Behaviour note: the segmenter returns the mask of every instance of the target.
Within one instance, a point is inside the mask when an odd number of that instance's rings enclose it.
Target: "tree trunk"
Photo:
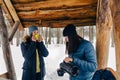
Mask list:
[[[60,42],[60,30],[61,29],[57,28],[57,44],[61,43]]]
[[[1,36],[0,38],[0,48],[1,46]],[[0,30],[0,37],[1,35],[1,28]]]
[[[45,44],[49,43],[48,42],[48,38],[47,40],[48,36],[48,27],[46,27],[45,32]]]
[[[120,0],[111,0],[111,9],[113,21],[113,24],[114,28],[113,26],[114,34],[115,48],[116,56],[116,68],[119,75],[120,77]]]
[[[11,45],[13,45],[13,40],[10,41]]]
[[[20,43],[21,43],[24,36],[25,31],[20,31]]]
[[[16,39],[16,46],[19,46],[20,42],[20,32],[21,31],[17,30]]]
[[[114,33],[112,29],[111,38],[111,47],[114,47]]]
[[[0,48],[1,46],[1,40],[0,42]]]
[[[60,27],[60,42],[62,45],[64,41],[63,40],[63,36],[62,31],[63,31]]]
[[[78,36],[79,34],[82,38],[83,36],[83,27],[79,27],[78,30]]]
[[[42,36],[44,33],[43,27],[41,27],[41,31],[40,32]]]
[[[1,5],[0,7],[0,26],[1,34],[2,42],[2,46],[4,58],[6,65],[6,66],[8,73],[8,79],[15,80],[17,80],[16,77],[14,66],[12,58],[10,46],[8,38],[8,34],[7,27],[6,27],[3,15]]]
[[[48,43],[51,44],[51,28],[49,28],[49,34]]]
[[[90,40],[92,44],[94,41],[94,29],[91,25],[89,28],[89,42]]]
[[[98,69],[105,68],[107,66],[109,49],[110,37],[112,27],[111,24],[112,26],[111,22],[112,24],[111,20],[112,21],[111,17],[111,13],[109,5],[110,1],[108,0],[98,0],[98,6],[97,15],[97,19],[96,23],[97,21],[96,26],[97,26],[96,33],[96,41],[97,39],[96,43],[96,47],[97,57],[98,65]]]

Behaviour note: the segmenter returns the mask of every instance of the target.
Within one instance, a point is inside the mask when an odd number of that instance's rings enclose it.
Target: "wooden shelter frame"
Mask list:
[[[12,39],[14,35],[18,28],[23,31],[25,27],[33,24],[36,25],[48,27],[63,27],[67,24],[73,23],[74,24],[79,26],[90,25],[96,25],[96,36],[97,34],[96,43],[96,48],[98,65],[98,69],[105,68],[107,65],[108,60],[109,50],[110,37],[112,29],[114,30],[114,40],[115,44],[116,60],[116,66],[118,75],[120,76],[120,4],[120,0],[64,0],[65,1],[64,3],[62,2],[63,0],[58,0],[60,2],[58,3],[55,2],[56,0],[48,0],[44,2],[42,3],[38,1],[40,0],[18,0],[18,2],[14,0],[0,0],[0,30],[2,41],[2,47],[4,56],[5,64],[6,62],[7,73],[0,75],[0,77],[4,77],[8,79],[15,80],[17,80],[16,76],[13,62],[11,54],[10,45],[9,43]],[[13,25],[13,30],[10,36],[8,36],[7,27],[5,23],[5,20],[3,14],[3,10],[7,15],[8,13],[7,17],[10,21],[11,25]],[[33,6],[30,2],[34,2],[34,4],[39,5],[33,8],[32,9]],[[84,7],[81,5],[89,5],[87,4],[92,5],[92,7],[88,6],[89,7]],[[30,13],[31,12],[24,12],[28,10],[29,10],[33,11]],[[58,5],[59,6],[57,6],[51,2],[54,2]],[[52,10],[54,8],[56,9],[53,13]],[[69,3],[73,3],[71,7],[69,4]],[[17,4],[14,5],[13,6],[13,2]],[[28,5],[31,5],[31,7],[28,7]],[[79,6],[81,8],[75,8]],[[49,11],[46,11],[46,9],[49,9]],[[49,5],[50,5],[53,7],[49,7]],[[60,8],[60,10],[56,10],[59,8]],[[71,9],[66,9],[68,8],[73,8]],[[21,10],[23,12],[18,12]],[[39,16],[34,16],[37,14]],[[54,14],[59,14],[55,16]],[[33,17],[34,18],[34,17],[36,18],[32,20]],[[30,4],[27,4],[28,1]],[[30,18],[31,20],[27,20]],[[18,4],[19,2],[21,5]],[[86,11],[82,10],[85,9]],[[81,3],[78,2],[82,1],[81,2]],[[96,3],[97,5],[97,6],[95,5]],[[34,11],[31,10],[35,10],[36,11]],[[33,15],[32,16],[32,17],[29,16]],[[51,17],[48,16],[52,15],[51,16]],[[26,4],[21,4],[24,3]],[[48,5],[45,4],[50,4]],[[72,12],[75,11],[74,13]],[[69,15],[64,15],[67,14]],[[79,15],[81,14],[82,16]],[[96,12],[95,10],[96,8]]]

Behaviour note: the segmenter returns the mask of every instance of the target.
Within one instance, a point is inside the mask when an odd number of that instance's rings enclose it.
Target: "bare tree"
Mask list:
[[[57,44],[61,43],[60,42],[60,28],[57,28]]]
[[[92,44],[94,41],[94,28],[91,26],[89,26],[89,42],[90,40]]]
[[[20,32],[21,31],[17,30],[16,37],[16,46],[19,46],[20,42]]]
[[[116,46],[114,44],[114,33],[112,28],[111,37],[111,47],[112,47]]]
[[[49,34],[48,43],[51,44],[51,28],[49,28]]]
[[[47,38],[48,34],[48,27],[46,27],[45,32],[45,44],[49,43],[48,42],[47,39],[48,41],[48,36]]]
[[[78,34],[82,37],[84,38],[84,28],[83,27],[79,27],[78,30]]]

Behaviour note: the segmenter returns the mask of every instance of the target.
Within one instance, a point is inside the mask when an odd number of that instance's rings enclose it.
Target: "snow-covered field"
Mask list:
[[[46,71],[46,73],[45,80],[68,80],[68,74],[66,74],[62,77],[58,77],[56,71],[56,70],[59,66],[59,63],[62,62],[63,58],[66,58],[64,57],[68,55],[65,55],[65,45],[63,44],[51,44],[53,45],[48,45],[48,47],[47,47],[49,51],[49,55],[46,59],[45,57]],[[17,80],[21,80],[22,72],[22,65],[24,60],[21,53],[20,47],[16,47],[16,45],[12,45],[11,48],[12,55],[15,68],[17,77]],[[112,69],[116,70],[115,63],[115,52],[114,48],[110,47],[109,53],[108,66],[109,67],[114,68]],[[0,74],[5,73],[6,71],[6,69],[3,57],[2,47],[0,47]]]

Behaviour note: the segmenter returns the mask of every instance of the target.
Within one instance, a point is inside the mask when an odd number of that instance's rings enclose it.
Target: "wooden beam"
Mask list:
[[[2,0],[0,0],[0,5],[2,5]]]
[[[42,10],[51,10],[55,9],[53,10],[57,9],[61,9],[74,8],[78,7],[91,5],[96,4],[97,6],[97,0],[56,0],[58,1],[54,0],[49,0],[47,1],[43,1],[35,2],[27,3],[23,4],[25,3],[19,4],[19,3],[14,5],[15,9],[18,11],[24,11],[39,10],[39,9]]]
[[[13,25],[13,20],[12,16],[11,16],[9,11],[6,6],[3,0],[1,0],[2,4],[2,8],[5,14],[5,15],[10,22],[11,25]]]
[[[98,69],[102,69],[106,67],[107,67],[108,58],[109,52],[110,37],[111,34],[112,24],[111,11],[109,6],[110,2],[109,0],[98,0],[98,5],[97,16],[96,27],[97,25],[96,37],[97,35],[96,41],[97,39],[96,44],[97,59],[98,63]]]
[[[26,26],[24,27],[29,27],[31,25],[41,26],[46,27],[59,28],[64,27],[68,24],[75,24],[77,26],[81,26],[94,25],[96,24],[96,19],[94,18],[92,19],[85,19],[71,20],[66,20],[52,21],[44,21],[38,22],[40,21],[36,22],[38,21],[32,22],[24,22],[22,23]]]
[[[19,15],[20,19],[31,19],[46,20],[52,20],[67,19],[79,19],[83,18],[96,17],[96,7],[94,6],[90,6],[92,7],[87,7],[72,9],[68,9],[54,10],[39,10],[27,12],[18,12],[18,17]]]
[[[5,3],[7,7],[10,12],[10,13],[12,16],[14,20],[15,21],[19,21],[20,23],[19,29],[22,30],[24,30],[19,18],[12,4],[10,0],[4,0]]]
[[[3,15],[1,5],[0,7],[0,23],[1,37],[2,43],[2,47],[4,58],[6,65],[8,73],[8,78],[12,80],[16,80],[16,76],[14,67],[12,57],[9,43],[8,39],[8,35],[7,28],[5,24],[5,21]]]
[[[0,74],[0,78],[3,78],[8,79],[8,72],[2,74]]]
[[[10,0],[14,3],[24,3],[35,2],[37,0]]]
[[[13,38],[13,37],[17,30],[20,22],[18,21],[16,21],[13,27],[13,29],[10,35],[9,40],[10,42]]]
[[[95,19],[82,19],[80,20],[69,20],[55,21],[42,21],[41,25],[45,27],[59,28],[64,27],[69,24],[73,24],[77,26],[82,26],[91,25],[95,25],[95,21],[96,23]]]
[[[111,9],[113,21],[114,28],[113,26],[114,32],[114,37],[115,45],[116,59],[116,69],[118,70],[116,70],[119,75],[120,78],[120,4],[119,6],[120,2],[119,0],[111,0]]]

